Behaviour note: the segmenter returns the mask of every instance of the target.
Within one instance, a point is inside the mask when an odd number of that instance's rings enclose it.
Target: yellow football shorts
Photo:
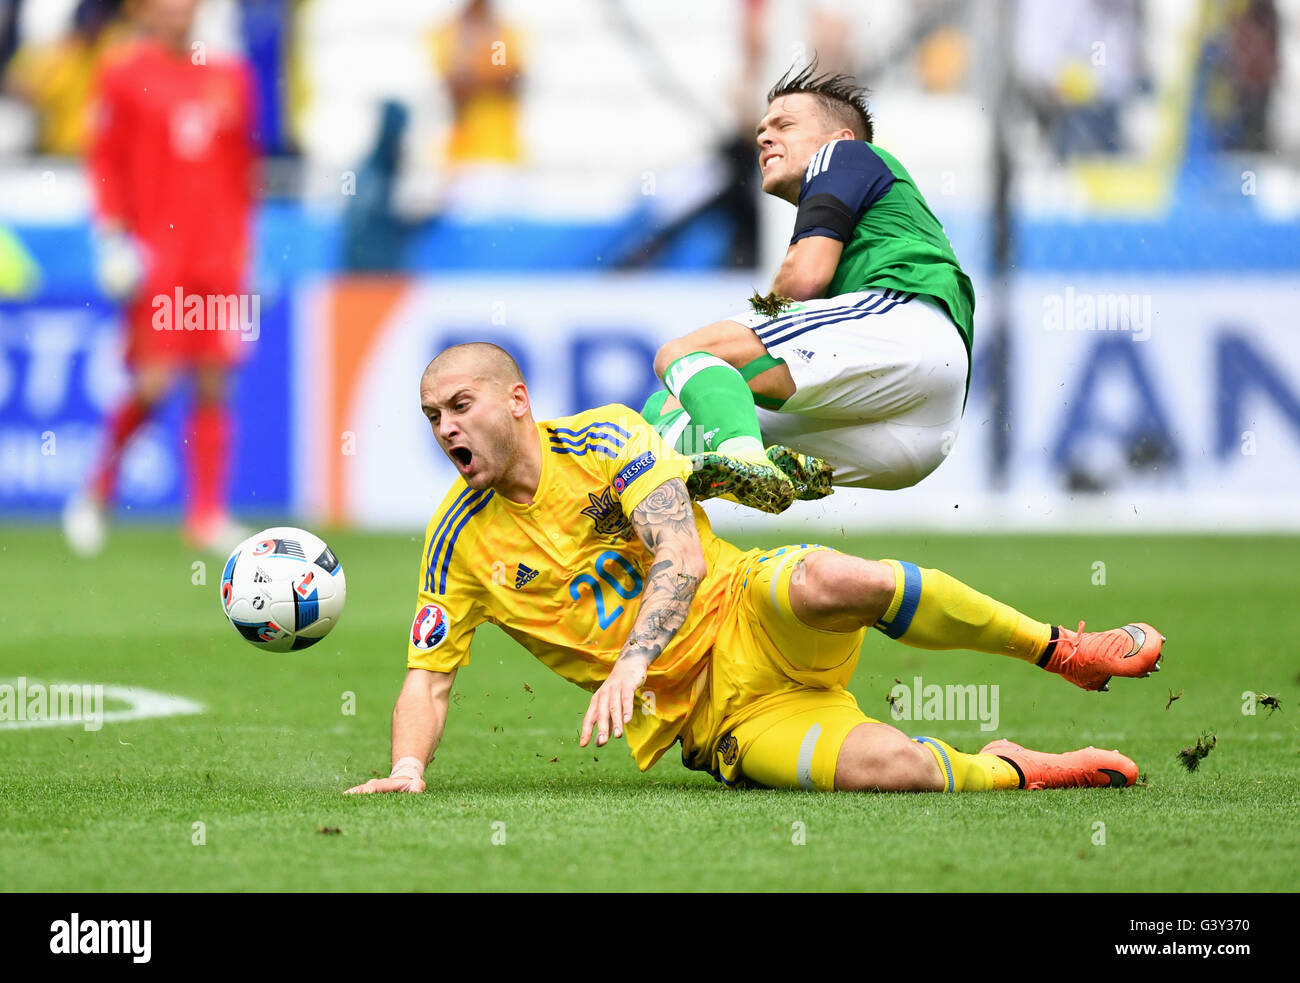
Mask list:
[[[824,547],[804,544],[755,553],[745,567],[735,606],[715,642],[709,676],[709,703],[684,740],[686,757],[728,785],[833,790],[837,757],[847,735],[860,724],[876,721],[864,715],[846,687],[856,667],[866,628],[851,633],[833,632],[810,627],[797,618],[790,605],[791,580],[799,574],[801,560]]]

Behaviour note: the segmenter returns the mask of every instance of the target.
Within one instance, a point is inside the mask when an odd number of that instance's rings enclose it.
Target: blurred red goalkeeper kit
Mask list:
[[[104,292],[124,302],[127,363],[134,377],[133,392],[109,418],[106,444],[91,481],[90,494],[101,507],[112,500],[119,458],[132,433],[145,421],[180,372],[196,375],[195,401],[185,432],[189,483],[186,529],[197,544],[217,546],[218,527],[230,524],[225,507],[231,425],[224,395],[230,370],[241,359],[254,332],[242,330],[239,318],[223,316],[245,288],[255,183],[254,98],[252,75],[241,59],[205,55],[201,44],[182,49],[145,38],[110,53],[95,83],[95,115],[88,162],[95,212],[97,275]]]

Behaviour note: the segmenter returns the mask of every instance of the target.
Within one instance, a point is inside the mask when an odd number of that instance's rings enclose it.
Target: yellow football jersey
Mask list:
[[[408,646],[408,667],[447,672],[469,663],[472,634],[483,623],[496,624],[554,672],[592,692],[606,680],[635,621],[652,556],[634,532],[628,517],[652,489],[669,480],[688,476],[692,463],[674,450],[629,406],[613,404],[536,425],[542,452],[541,478],[532,505],[517,504],[489,489],[474,491],[458,477],[428,524],[419,572],[419,597]],[[731,608],[744,553],[713,535],[705,512],[693,505],[708,570],[685,622],[650,668],[625,734],[639,768],[648,769],[675,740],[706,683],[707,660],[724,613]]]

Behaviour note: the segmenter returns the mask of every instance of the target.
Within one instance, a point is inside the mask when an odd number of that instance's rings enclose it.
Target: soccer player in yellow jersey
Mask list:
[[[1096,633],[1040,623],[938,571],[895,560],[870,561],[811,544],[744,552],[714,535],[703,511],[689,500],[684,480],[692,468],[629,406],[611,405],[539,424],[531,415],[529,391],[513,358],[496,346],[477,343],[447,348],[429,364],[420,382],[421,403],[438,442],[460,474],[429,523],[419,569],[419,594],[408,646],[408,671],[393,714],[391,775],[348,789],[351,793],[423,791],[425,769],[442,736],[454,677],[468,661],[475,627],[495,623],[553,671],[593,693],[580,728],[580,746],[625,736],[639,768],[646,771],[677,741],[685,764],[729,784],[811,789],[921,791],[1133,785],[1138,767],[1120,752],[1090,748],[1058,754],[1032,751],[1002,739],[968,755],[933,737],[913,737],[864,715],[847,689],[868,627],[922,649],[975,649],[1035,663],[1086,689],[1104,689],[1111,676],[1145,676],[1157,668],[1164,637],[1144,623]]]

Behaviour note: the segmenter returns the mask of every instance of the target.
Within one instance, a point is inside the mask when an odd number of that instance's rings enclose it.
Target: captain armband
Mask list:
[[[845,204],[832,194],[822,193],[814,195],[800,203],[798,208],[792,242],[816,229],[819,235],[829,231],[833,237],[845,242],[850,238],[858,218]]]

